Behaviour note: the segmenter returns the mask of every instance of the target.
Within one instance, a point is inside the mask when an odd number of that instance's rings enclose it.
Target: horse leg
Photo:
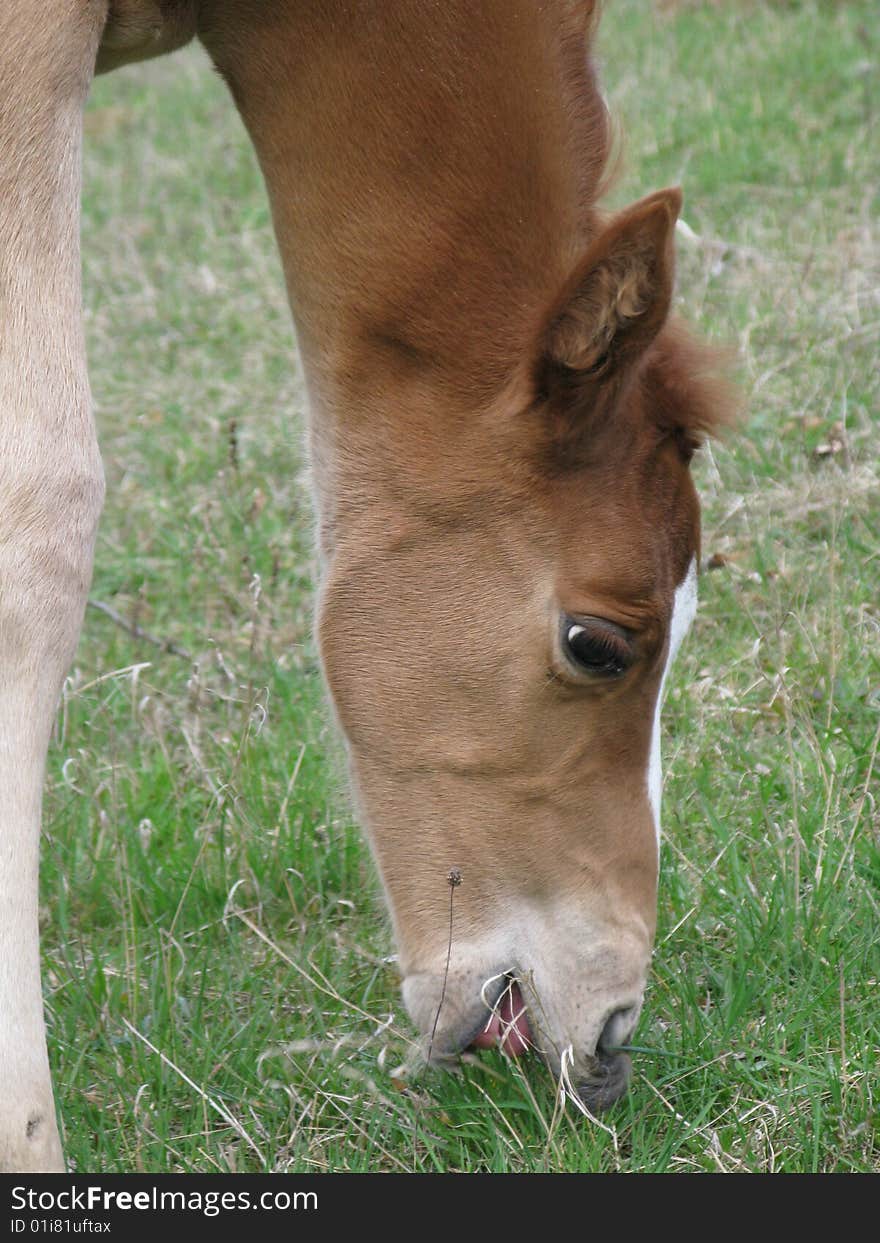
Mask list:
[[[62,682],[74,653],[90,579],[95,529],[103,497],[103,476],[92,422],[81,318],[78,232],[82,111],[107,10],[105,0],[2,0],[0,7],[0,1171],[63,1170],[46,1046],[40,975],[38,919],[38,862],[41,798],[46,754]]]

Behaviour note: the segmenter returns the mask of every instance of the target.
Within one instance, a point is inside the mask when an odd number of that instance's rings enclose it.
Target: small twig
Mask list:
[[[679,237],[687,243],[709,250],[716,251],[718,259],[722,259],[729,253],[752,259],[762,260],[766,258],[763,252],[755,248],[715,238],[709,238],[696,232],[683,218],[679,218],[676,222],[675,230]]]
[[[190,652],[169,640],[160,638],[151,634],[135,623],[129,622],[118,612],[105,602],[89,598],[88,605],[105,615],[118,626],[134,638],[145,641],[190,663],[194,662]]]
[[[373,1023],[380,1023],[384,1021],[363,1009],[340,994],[312,960],[307,960],[314,974],[311,974],[267,936],[248,916],[245,912],[231,905],[235,889],[244,881],[238,881],[227,899],[228,914],[224,918],[234,916],[242,922],[280,958],[301,976],[312,987],[340,1003],[349,1011],[359,1015]],[[408,1043],[412,1043],[407,1034],[395,1028],[388,1028],[393,1034]]]
[[[256,1155],[264,1169],[268,1168],[266,1159],[258,1146],[238,1120],[219,1102],[207,1093],[144,1035],[123,1016],[122,1021],[123,1025],[152,1052],[202,1098],[203,1102],[217,1112],[249,1146]]]
[[[699,1127],[695,1126],[679,1113],[662,1092],[654,1086],[647,1077],[639,1075],[643,1082],[658,1098],[673,1115],[678,1122],[686,1128],[695,1137],[706,1139],[705,1131],[712,1125],[708,1122]],[[713,1159],[722,1173],[728,1172],[719,1156],[725,1156],[729,1161],[745,1170],[744,1163],[722,1148],[717,1138],[717,1133],[713,1131],[709,1139],[709,1148]]]
[[[447,955],[440,998],[428,1046],[427,1060],[430,1065],[434,1042],[440,1015],[445,998],[451,956],[453,929],[453,906],[455,889],[462,884],[462,875],[460,869],[454,867],[448,872],[447,881],[450,889],[449,908],[449,929]]]
[[[275,825],[276,853],[280,839],[281,828],[286,816],[289,803],[293,790],[296,784],[306,751],[307,747],[304,741],[300,748],[299,754],[289,778],[287,787]]]
[[[871,783],[875,764],[880,746],[880,722],[874,736],[865,780],[859,803],[855,813],[852,828],[843,853],[838,864],[833,880],[834,888],[838,883],[845,863],[851,856],[854,841],[859,825]]]

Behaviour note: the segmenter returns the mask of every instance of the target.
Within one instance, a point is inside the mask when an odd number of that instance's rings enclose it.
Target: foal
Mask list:
[[[701,434],[717,420],[719,397],[700,349],[669,321],[678,190],[664,190],[609,218],[596,207],[609,147],[605,115],[589,53],[595,7],[587,0],[444,0],[110,0],[47,0],[38,21],[28,0],[6,0],[0,10],[0,837],[0,1169],[61,1167],[43,1025],[37,927],[37,861],[43,767],[58,696],[81,624],[104,485],[91,414],[81,325],[78,238],[81,113],[93,71],[168,50],[198,35],[229,86],[253,140],[266,179],[307,381],[321,567],[316,624],[323,668],[347,751],[354,795],[385,888],[399,951],[405,1003],[434,1061],[498,1036],[511,1052],[533,1043],[555,1074],[564,1066],[590,1108],[608,1106],[626,1087],[625,1044],[638,1020],[654,934],[660,801],[659,709],[664,676],[694,613],[700,513],[688,466]],[[449,877],[457,880],[454,935],[448,962]]]

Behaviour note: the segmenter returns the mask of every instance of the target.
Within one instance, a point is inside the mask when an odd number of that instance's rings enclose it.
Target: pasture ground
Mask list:
[[[393,1073],[409,1048],[387,925],[371,864],[348,810],[310,636],[311,536],[301,445],[302,391],[263,185],[226,91],[197,49],[98,81],[87,114],[84,250],[87,342],[109,487],[86,631],[64,697],[49,769],[42,889],[44,954],[51,1051],[69,1158],[78,1170],[853,1171],[880,1170],[880,1087],[878,1083],[880,634],[878,112],[880,41],[874,3],[610,3],[600,39],[606,88],[627,140],[620,200],[681,181],[694,240],[681,242],[679,304],[704,333],[739,344],[749,414],[742,428],[696,466],[706,511],[700,616],[675,670],[665,715],[665,826],[656,957],[630,1093],[597,1126],[558,1102],[548,1073],[491,1056],[409,1084]]]

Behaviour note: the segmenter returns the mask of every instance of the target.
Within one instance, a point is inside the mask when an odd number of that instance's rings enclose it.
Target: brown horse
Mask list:
[[[606,117],[589,54],[594,15],[590,0],[108,0],[5,0],[0,9],[0,1112],[0,1169],[40,1169],[62,1166],[42,1019],[36,897],[41,784],[57,699],[80,629],[104,484],[90,408],[81,323],[78,239],[81,115],[93,71],[168,51],[198,35],[228,84],[251,135],[266,179],[307,381],[321,561],[317,629],[324,671],[348,753],[353,790],[388,897],[399,950],[405,1002],[432,1061],[498,1038],[511,1053],[533,1043],[554,1073],[566,1072],[590,1108],[612,1103],[627,1083],[626,1043],[639,1017],[655,926],[660,791],[659,710],[664,675],[694,612],[700,512],[688,465],[701,436],[719,417],[721,397],[703,351],[669,320],[678,190],[659,191],[612,218],[597,209],[608,152]],[[450,943],[450,884],[457,881]]]

